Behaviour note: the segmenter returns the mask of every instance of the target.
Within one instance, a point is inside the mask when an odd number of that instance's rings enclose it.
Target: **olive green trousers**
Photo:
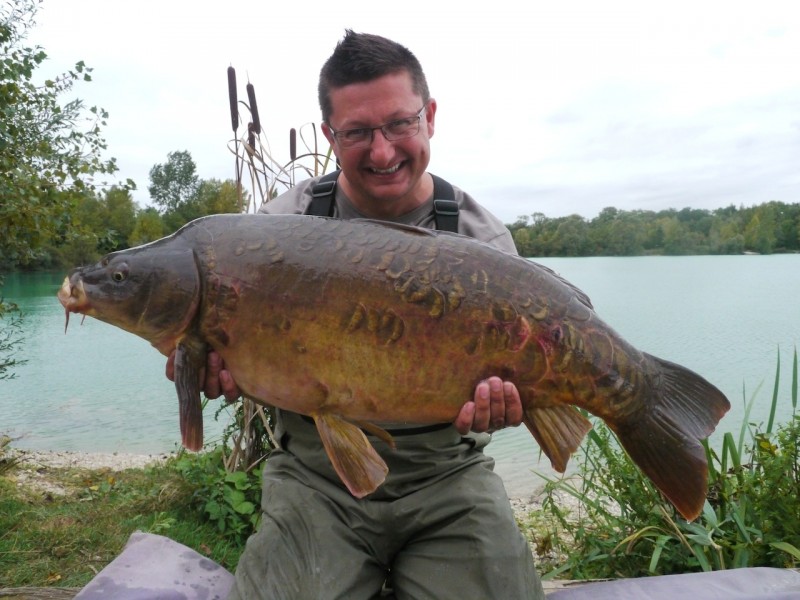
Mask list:
[[[249,540],[238,564],[232,599],[306,600],[395,598],[399,600],[518,600],[543,600],[544,595],[529,548],[517,526],[501,479],[492,470],[494,462],[451,427],[431,433],[396,437],[397,448],[393,450],[374,438],[375,447],[387,462],[391,473],[382,487],[365,499],[356,499],[342,486],[323,450],[314,426],[302,421],[297,415],[282,413],[281,441],[284,449],[271,455],[265,466],[260,529]]]

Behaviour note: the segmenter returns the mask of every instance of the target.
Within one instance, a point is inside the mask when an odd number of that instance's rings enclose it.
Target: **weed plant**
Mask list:
[[[230,472],[226,469],[222,445],[199,455],[185,453],[176,458],[172,466],[181,474],[185,481],[193,490],[190,503],[204,519],[213,524],[223,537],[231,539],[234,543],[243,546],[248,536],[256,530],[260,519],[261,473],[263,462],[251,470],[237,470]]]
[[[769,419],[765,429],[748,421],[755,395],[745,405],[745,418],[736,440],[731,432],[724,433],[721,452],[716,452],[706,444],[709,469],[709,494],[701,516],[692,523],[682,519],[631,461],[606,428],[592,429],[581,456],[576,476],[557,480],[548,478],[543,509],[549,518],[550,530],[542,534],[557,556],[564,557],[560,564],[549,564],[545,579],[558,577],[574,579],[630,577],[761,566],[797,567],[800,563],[800,416],[797,412],[798,382],[798,357],[794,351],[790,399],[792,408],[789,421],[775,428],[775,418],[780,378],[780,355],[777,364]],[[577,501],[577,509],[569,511],[557,498],[566,493]]]

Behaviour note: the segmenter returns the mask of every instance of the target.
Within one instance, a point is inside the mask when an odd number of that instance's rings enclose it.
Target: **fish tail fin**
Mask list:
[[[700,441],[709,436],[730,407],[728,400],[717,388],[695,373],[677,364],[647,355],[658,364],[660,372],[655,404],[648,407],[645,413],[638,412],[624,423],[608,423],[633,461],[688,521],[694,520],[701,513],[707,493],[707,465],[706,452]]]
[[[186,345],[179,343],[176,348],[175,359],[175,384],[179,400],[179,416],[182,445],[187,449],[193,451],[200,451],[203,446],[203,423],[202,404],[200,396],[200,378],[203,361],[205,357],[205,350],[201,353],[194,352]]]
[[[525,407],[523,419],[527,427],[546,456],[550,459],[552,467],[558,472],[564,473],[571,454],[577,449],[585,435],[592,427],[591,423],[576,409],[569,405],[558,404],[544,407],[532,405]]]
[[[337,474],[354,497],[361,498],[375,491],[384,481],[388,472],[388,467],[359,427],[333,414],[317,414],[313,416],[324,447]]]

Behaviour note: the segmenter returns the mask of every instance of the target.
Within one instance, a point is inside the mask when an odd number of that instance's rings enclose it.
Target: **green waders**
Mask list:
[[[230,598],[244,600],[365,600],[386,597],[402,600],[539,600],[545,598],[528,545],[518,529],[501,480],[492,470],[494,462],[452,427],[417,435],[398,436],[396,451],[371,437],[390,470],[386,483],[373,494],[361,500],[352,497],[338,479],[322,447],[314,426],[295,414],[283,412],[279,433],[284,449],[273,454],[265,464],[261,527],[248,541],[236,571],[236,585]]]

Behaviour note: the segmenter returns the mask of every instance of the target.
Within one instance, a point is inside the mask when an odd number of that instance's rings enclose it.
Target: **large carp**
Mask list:
[[[209,347],[217,351],[244,393],[259,402],[312,416],[335,470],[352,493],[362,498],[382,484],[388,469],[361,429],[389,438],[375,423],[435,423],[452,421],[479,381],[494,374],[515,383],[522,398],[525,424],[559,473],[592,425],[575,407],[598,416],[614,431],[631,458],[688,520],[700,514],[706,493],[707,461],[700,440],[710,435],[730,403],[720,391],[693,372],[635,349],[599,319],[586,295],[544,267],[463,236],[372,221],[349,221],[294,215],[218,215],[195,220],[172,235],[149,244],[108,255],[95,265],[72,270],[57,295],[67,311],[87,314],[145,338],[165,356],[176,349],[176,378],[183,446],[196,451],[202,447],[200,376]]]

